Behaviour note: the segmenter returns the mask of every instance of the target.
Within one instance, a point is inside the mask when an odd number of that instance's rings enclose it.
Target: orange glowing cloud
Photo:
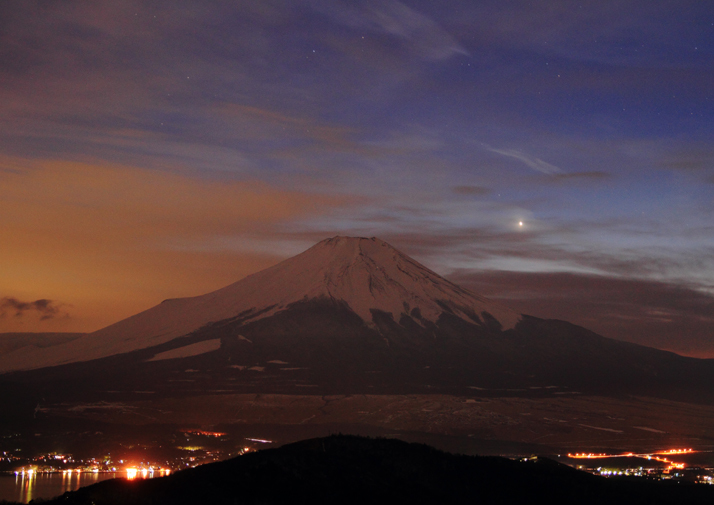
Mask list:
[[[0,277],[0,298],[15,298],[21,300],[49,300],[62,305],[69,316],[42,320],[28,312],[16,317],[0,317],[0,331],[90,331],[147,308],[169,297],[197,295],[226,285],[278,261],[285,253],[269,248],[277,225],[326,212],[342,203],[342,199],[277,189],[260,182],[218,181],[132,167],[53,161],[0,160],[0,212],[3,218],[0,228],[0,263],[3,267]]]

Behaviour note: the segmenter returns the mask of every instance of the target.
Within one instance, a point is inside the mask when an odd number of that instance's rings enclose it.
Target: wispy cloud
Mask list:
[[[569,181],[586,180],[594,181],[607,179],[611,177],[611,174],[603,171],[587,171],[585,172],[579,172],[563,173],[553,174],[552,180],[557,181],[561,181],[565,182]]]
[[[468,55],[467,51],[450,35],[432,19],[395,0],[389,1],[380,1],[370,2],[369,10],[372,14],[372,19],[383,31],[402,38],[413,44],[417,51],[429,59],[438,60],[445,59],[457,54]]]
[[[482,186],[468,185],[460,185],[453,188],[454,193],[464,195],[469,195],[478,196],[487,195],[493,192],[491,189]]]
[[[560,168],[534,156],[529,155],[519,150],[511,149],[498,149],[485,145],[484,146],[487,150],[498,154],[516,159],[522,162],[529,167],[539,172],[550,175],[558,174],[562,174],[563,172]]]
[[[456,55],[468,55],[469,53],[456,39],[431,18],[396,0],[364,0],[356,2],[337,2],[330,0],[326,2],[313,2],[313,6],[322,11],[327,12],[337,21],[348,26],[384,33],[399,39],[410,49],[428,60],[444,60]]]
[[[62,305],[52,300],[46,299],[40,299],[33,301],[22,301],[14,297],[5,297],[0,300],[0,317],[5,317],[8,311],[13,312],[15,317],[19,318],[23,317],[26,313],[31,312],[37,313],[40,317],[40,320],[47,320],[56,317],[59,313]]]

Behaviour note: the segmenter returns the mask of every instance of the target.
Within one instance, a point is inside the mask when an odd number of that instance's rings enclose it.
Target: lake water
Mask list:
[[[114,478],[127,478],[127,472],[106,473],[78,472],[70,473],[41,473],[30,476],[26,475],[0,474],[0,500],[4,500],[25,503],[38,498],[46,499],[61,495],[66,491],[70,491],[102,481]],[[137,475],[140,479],[141,474]]]

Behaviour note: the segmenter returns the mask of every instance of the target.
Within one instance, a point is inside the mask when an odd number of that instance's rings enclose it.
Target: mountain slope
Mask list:
[[[447,311],[466,321],[484,325],[495,319],[504,328],[513,328],[521,316],[506,308],[455,285],[378,239],[335,237],[321,242],[301,254],[216,291],[201,296],[167,300],[155,307],[71,342],[48,349],[22,349],[0,357],[0,372],[31,369],[96,359],[159,345],[190,333],[210,323],[235,318],[245,323],[269,317],[298,302],[322,299],[338,301],[360,317],[367,327],[376,328],[373,310],[391,314],[398,321],[403,314],[413,317],[420,326],[437,321],[441,314]]]
[[[43,333],[27,332],[9,332],[7,333],[0,333],[0,355],[16,351],[24,347],[31,346],[37,348],[45,348],[63,344],[67,342],[81,337],[85,335],[84,333],[76,333],[54,332]]]

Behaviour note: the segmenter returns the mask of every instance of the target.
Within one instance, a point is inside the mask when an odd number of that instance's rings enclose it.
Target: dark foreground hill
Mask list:
[[[139,481],[114,480],[102,482],[64,495],[46,503],[61,504],[129,505],[136,504],[289,504],[414,503],[468,503],[491,504],[532,503],[623,504],[710,504],[714,502],[714,488],[708,486],[610,480],[581,472],[549,460],[513,461],[505,458],[461,456],[442,452],[424,445],[407,443],[391,439],[372,439],[341,435],[309,440],[179,472],[168,477]]]

